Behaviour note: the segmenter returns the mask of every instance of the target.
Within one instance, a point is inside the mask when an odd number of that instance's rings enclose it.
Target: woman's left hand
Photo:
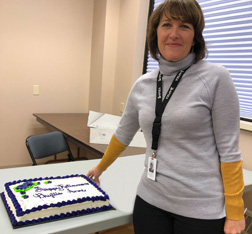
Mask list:
[[[240,234],[245,228],[245,222],[244,218],[243,220],[234,220],[226,219],[224,227],[224,233],[227,234]]]
[[[96,184],[99,186],[100,184],[99,178],[100,176],[103,172],[97,169],[99,168],[95,167],[93,168],[88,172],[86,176],[90,178],[90,179],[94,179]]]

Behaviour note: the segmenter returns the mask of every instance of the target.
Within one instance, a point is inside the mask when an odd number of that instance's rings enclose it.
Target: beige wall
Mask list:
[[[92,37],[93,15],[93,0],[26,0],[18,1],[14,0],[10,1],[0,0],[0,26],[1,30],[0,43],[0,77],[1,81],[0,90],[0,105],[1,109],[0,126],[1,131],[0,138],[1,145],[0,164],[1,167],[6,166],[18,165],[30,163],[30,159],[25,146],[25,141],[26,137],[32,134],[41,133],[48,130],[37,123],[31,113],[48,112],[88,112],[90,64]],[[33,85],[40,85],[40,96],[33,96]]]
[[[122,102],[126,103],[127,98],[131,87],[135,80],[142,74],[143,60],[144,51],[145,45],[146,27],[147,23],[148,9],[149,5],[145,3],[150,1],[142,0],[135,1],[133,0],[128,0],[126,1],[121,1],[120,14],[119,28],[118,37],[117,56],[115,74],[115,81],[113,109],[113,113],[119,115],[120,113],[120,103]]]
[[[143,0],[106,0],[102,1],[95,1],[94,8],[94,21],[93,38],[91,64],[90,89],[89,110],[105,112],[120,115],[120,102],[125,103],[131,87],[136,79],[142,74],[143,60],[145,45],[145,41],[147,20],[149,1]]]
[[[91,110],[96,111],[100,111],[101,101],[102,77],[104,50],[105,27],[106,9],[107,1],[96,1],[94,2],[93,23],[92,41],[91,60],[91,66],[90,81],[89,106]]]
[[[118,45],[117,41],[118,35],[118,29],[120,9],[120,1],[116,0],[112,0],[100,1],[96,0],[94,5],[93,28],[93,39],[92,44],[91,65],[90,84],[89,107],[90,110],[112,113],[114,86],[115,74],[115,70],[117,55],[117,49]]]
[[[86,112],[90,110],[101,111],[120,115],[120,102],[126,103],[127,97],[131,87],[135,80],[141,75],[142,69],[148,9],[148,0],[32,0],[12,1],[0,0],[0,26],[1,30],[0,45],[0,77],[1,81],[0,92],[0,105],[1,109],[0,122],[0,140],[1,144],[0,167],[10,167],[16,165],[25,165],[31,162],[25,146],[25,140],[27,136],[49,131],[37,122],[31,113],[48,112]],[[251,132],[241,130],[241,138],[240,145],[244,160],[244,167],[252,171],[252,146],[251,142],[252,136]],[[33,85],[40,85],[40,96],[33,96]]]

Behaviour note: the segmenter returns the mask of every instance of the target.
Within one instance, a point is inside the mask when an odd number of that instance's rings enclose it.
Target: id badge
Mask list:
[[[147,177],[148,178],[154,181],[155,181],[156,177],[156,173],[157,159],[155,158],[149,157],[148,162]]]

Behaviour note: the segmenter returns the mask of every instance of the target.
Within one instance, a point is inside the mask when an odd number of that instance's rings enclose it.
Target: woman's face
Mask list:
[[[190,52],[191,48],[194,44],[194,30],[193,25],[177,20],[172,19],[168,14],[164,14],[161,18],[157,29],[158,47],[159,51],[164,59],[171,61],[177,61],[181,60],[187,56]]]

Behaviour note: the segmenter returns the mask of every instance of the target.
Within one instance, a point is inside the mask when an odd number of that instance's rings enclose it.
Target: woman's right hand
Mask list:
[[[88,172],[86,176],[95,181],[95,182],[99,187],[100,183],[99,178],[102,173],[103,172],[97,169],[99,168],[95,167],[93,168]]]

